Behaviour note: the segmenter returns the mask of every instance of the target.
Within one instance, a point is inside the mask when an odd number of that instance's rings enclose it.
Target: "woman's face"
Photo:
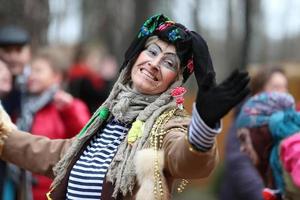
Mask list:
[[[40,58],[36,58],[36,59],[32,61],[31,68],[31,73],[28,79],[28,91],[31,93],[35,94],[39,94],[45,91],[55,84],[59,84],[61,80],[61,75],[60,77],[59,73],[54,72],[54,71],[51,65],[46,59]]]
[[[247,154],[251,160],[253,164],[257,166],[259,162],[259,159],[257,153],[254,148],[251,138],[249,129],[245,128],[243,128],[238,130],[237,135],[239,139],[241,144],[240,147],[240,151],[241,151]]]
[[[274,72],[276,73],[273,73],[267,82],[264,88],[264,91],[269,92],[275,91],[278,92],[288,92],[288,83],[287,79],[285,75],[279,72]]]
[[[141,93],[150,95],[155,94],[159,94],[167,90],[172,83],[176,80],[179,70],[180,63],[178,58],[176,52],[175,46],[167,43],[161,40],[157,40],[147,45],[145,49],[139,55],[131,70],[131,77],[133,84],[133,89]]]

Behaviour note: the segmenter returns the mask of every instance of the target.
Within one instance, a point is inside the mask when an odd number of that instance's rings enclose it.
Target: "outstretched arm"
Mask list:
[[[30,133],[19,131],[10,120],[6,112],[0,107],[0,159],[10,162],[19,166],[20,167],[33,172],[36,173],[45,175],[49,177],[54,177],[52,169],[53,167],[60,159],[72,143],[72,139],[64,140],[60,139],[56,140],[51,140],[45,137],[32,135]]]

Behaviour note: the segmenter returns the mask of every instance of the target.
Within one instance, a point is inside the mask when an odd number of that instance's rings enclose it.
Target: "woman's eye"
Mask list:
[[[157,55],[157,52],[154,50],[150,49],[149,52],[153,55]]]
[[[146,48],[146,50],[150,56],[157,56],[160,52],[160,51],[159,47],[155,44],[152,44]]]
[[[174,67],[173,64],[173,62],[171,61],[165,61],[165,64],[170,67]]]
[[[148,51],[150,55],[156,56],[157,55],[157,51],[154,49],[149,48],[149,49],[146,50]]]
[[[165,67],[173,71],[176,71],[177,69],[176,65],[175,64],[172,60],[167,59],[162,62],[164,67]]]

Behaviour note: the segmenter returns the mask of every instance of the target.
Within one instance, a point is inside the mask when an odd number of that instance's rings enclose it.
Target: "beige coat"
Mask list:
[[[209,152],[200,152],[193,150],[187,140],[187,133],[181,131],[177,128],[183,128],[187,129],[190,122],[190,117],[181,118],[172,118],[165,126],[165,130],[170,130],[163,140],[162,151],[159,151],[164,164],[162,169],[169,191],[171,190],[174,179],[197,179],[207,177],[212,171],[216,163],[217,157],[216,144]],[[34,136],[25,132],[15,130],[10,132],[4,140],[3,150],[1,155],[1,159],[15,164],[27,170],[54,178],[53,168],[66,152],[76,138],[68,139],[59,139],[53,140],[40,136]],[[148,164],[155,161],[148,156],[139,156],[141,157],[136,159],[137,179],[143,180],[143,172],[146,177],[144,170],[147,170],[147,166],[154,166]],[[65,199],[69,172],[67,175],[59,185],[51,191],[49,198],[57,200]],[[103,200],[111,199],[112,187],[109,182],[103,186]],[[129,200],[137,199],[136,194],[141,185],[136,184],[133,195],[120,198]],[[68,173],[76,161],[79,157],[80,153],[74,156],[72,163],[68,166]],[[147,149],[142,155],[151,154],[151,149]],[[141,195],[149,195],[142,192],[147,192],[147,190],[140,191]],[[81,153],[89,141],[79,151]],[[168,196],[162,199],[171,199]]]

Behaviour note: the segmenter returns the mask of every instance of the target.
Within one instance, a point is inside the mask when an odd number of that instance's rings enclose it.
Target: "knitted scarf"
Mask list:
[[[151,17],[145,21],[140,30],[125,53],[125,58],[121,67],[122,71],[109,96],[94,114],[90,120],[80,133],[78,139],[74,142],[69,150],[54,168],[54,173],[56,177],[52,184],[52,188],[56,187],[65,176],[69,165],[71,161],[78,153],[84,144],[98,129],[109,118],[113,116],[118,120],[125,122],[132,122],[136,119],[144,122],[142,133],[142,137],[136,140],[133,145],[128,145],[127,138],[120,146],[107,172],[106,179],[115,185],[113,196],[114,198],[120,192],[124,195],[132,192],[135,184],[135,171],[133,162],[133,158],[139,150],[146,148],[150,146],[150,132],[155,121],[163,112],[177,105],[170,94],[172,89],[182,85],[193,72],[195,70],[202,76],[198,78],[203,86],[207,85],[211,85],[211,82],[215,82],[215,73],[209,51],[206,42],[200,35],[193,31],[189,31],[186,27],[181,24],[173,22],[167,17],[162,14],[158,14]],[[180,74],[177,80],[171,85],[167,91],[157,96],[152,97],[140,94],[130,88],[130,84],[126,75],[131,69],[130,65],[144,49],[148,40],[153,36],[158,36],[159,39],[174,45],[176,49],[176,53],[180,61]],[[206,79],[209,75],[213,79]]]
[[[55,179],[54,180],[51,187],[54,188],[60,183],[66,174],[68,165],[69,165],[73,157],[76,156],[79,150],[83,145],[98,129],[98,128],[107,121],[98,116],[100,112],[103,108],[108,108],[110,112],[109,119],[112,115],[118,120],[125,122],[131,122],[135,119],[145,122],[142,137],[137,140],[132,146],[127,143],[127,138],[121,143],[115,156],[111,163],[106,176],[107,181],[111,182],[115,185],[113,196],[115,198],[120,191],[124,196],[127,194],[132,192],[136,182],[135,175],[135,169],[133,160],[136,152],[150,146],[150,132],[157,117],[161,115],[164,111],[177,105],[171,96],[171,90],[182,85],[183,81],[182,75],[180,75],[179,79],[172,84],[167,91],[157,96],[152,96],[140,94],[130,88],[130,83],[126,79],[127,70],[131,70],[129,66],[121,71],[119,78],[115,84],[108,98],[98,109],[94,114],[88,123],[88,127],[84,128],[84,134],[75,141],[65,155],[54,168]]]
[[[23,103],[22,101],[21,115],[18,119],[16,124],[19,129],[25,131],[30,132],[32,126],[33,118],[37,111],[38,111],[53,100],[54,95],[58,88],[57,86],[53,86],[39,95],[35,95],[27,94],[24,98]]]

